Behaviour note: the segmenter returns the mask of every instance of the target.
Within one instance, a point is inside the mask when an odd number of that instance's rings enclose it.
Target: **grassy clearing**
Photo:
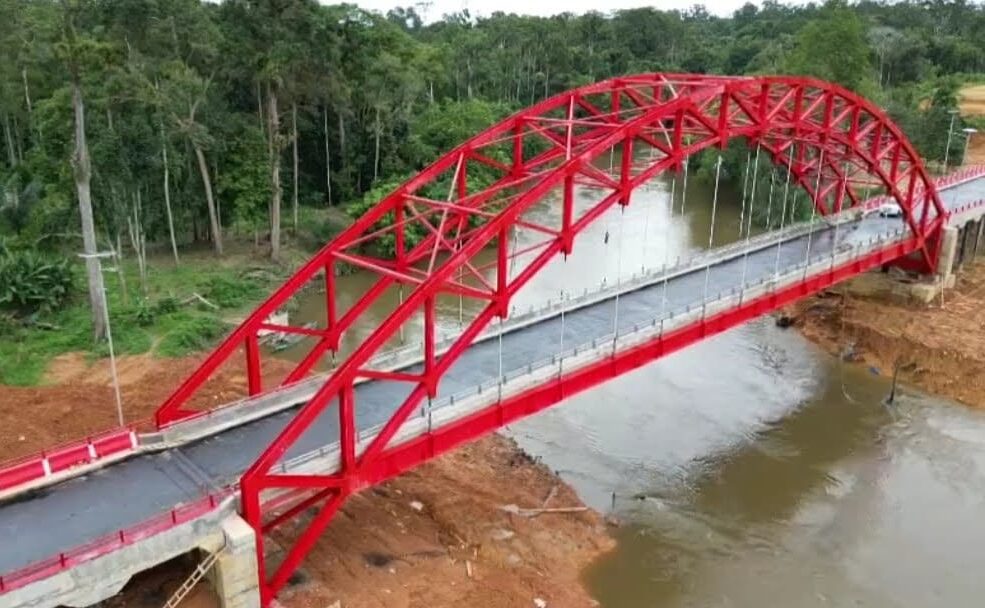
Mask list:
[[[114,345],[117,354],[138,354],[152,352],[156,355],[171,357],[187,355],[210,347],[277,284],[309,254],[293,246],[286,249],[281,263],[273,264],[248,242],[233,241],[227,244],[227,254],[219,260],[207,250],[183,251],[178,268],[166,252],[150,258],[145,293],[141,287],[135,260],[124,260],[126,295],[116,273],[106,271],[105,275]],[[92,342],[89,310],[81,269],[79,269],[78,290],[68,305],[57,311],[19,322],[8,319],[0,324],[0,384],[28,386],[42,382],[47,365],[53,357],[69,352],[87,352],[94,358],[108,356],[108,344]],[[196,293],[216,307],[209,306],[192,295]]]

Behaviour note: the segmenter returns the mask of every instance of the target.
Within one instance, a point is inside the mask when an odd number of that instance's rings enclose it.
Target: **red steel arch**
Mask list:
[[[495,318],[507,316],[511,297],[556,255],[571,253],[577,235],[614,204],[629,205],[633,189],[666,170],[680,171],[685,159],[706,148],[725,147],[733,138],[743,138],[772,157],[810,195],[819,214],[829,215],[860,204],[863,188],[885,191],[901,208],[921,267],[933,270],[946,213],[918,155],[897,126],[875,105],[843,88],[819,80],[791,77],[730,77],[678,74],[648,74],[611,79],[562,93],[515,114],[458,146],[395,190],[322,249],[235,330],[158,410],[156,420],[160,428],[196,414],[192,406],[205,381],[237,353],[245,353],[249,394],[263,393],[258,332],[265,329],[300,333],[316,338],[316,343],[280,384],[289,384],[306,377],[326,354],[338,352],[342,337],[394,286],[408,289],[406,298],[349,353],[241,480],[244,515],[257,531],[263,600],[265,606],[288,579],[346,497],[456,444],[455,439],[426,447],[394,464],[391,442],[399,428],[425,399],[436,395],[441,376]],[[330,475],[282,475],[271,471],[315,419],[333,404],[338,404],[341,451],[340,473]],[[357,457],[354,384],[365,379],[411,383],[412,391],[379,433]],[[424,319],[424,363],[420,373],[388,372],[370,368],[369,363],[410,319]],[[325,281],[327,326],[315,330],[270,324],[268,317],[314,279]],[[444,353],[436,352],[435,323],[436,298],[449,294],[483,303],[481,310]],[[321,507],[270,579],[264,570],[263,533],[316,504]],[[344,311],[336,295],[336,269],[342,263],[376,275],[373,285]],[[310,497],[267,524],[262,518],[261,493],[284,488],[309,491]],[[555,226],[525,220],[524,212],[553,192],[559,194],[563,213]],[[521,252],[509,251],[510,231],[519,227],[542,234],[543,240]],[[602,194],[587,211],[575,211],[574,185],[590,185]],[[497,176],[492,182],[470,178],[481,164]],[[496,248],[495,262],[482,264],[476,260],[486,248]],[[602,159],[620,159],[612,172],[599,168]],[[373,244],[394,254],[371,254]]]

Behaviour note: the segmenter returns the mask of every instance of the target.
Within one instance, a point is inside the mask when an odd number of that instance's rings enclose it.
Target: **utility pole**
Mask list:
[[[109,349],[111,373],[115,396],[116,406],[119,426],[124,426],[124,420],[121,395],[117,371],[113,341],[110,326],[110,320],[108,310],[108,303],[106,295],[106,289],[104,283],[100,280],[101,288],[99,292],[105,328],[105,336],[107,340]],[[116,259],[117,253],[111,250],[102,252],[77,254],[88,263],[92,262],[95,266],[99,277],[102,278],[102,259],[109,257]]]
[[[948,166],[950,149],[954,130],[954,126],[958,113],[958,109],[952,109],[947,112],[951,115],[947,136],[944,158],[944,170],[946,173]]]

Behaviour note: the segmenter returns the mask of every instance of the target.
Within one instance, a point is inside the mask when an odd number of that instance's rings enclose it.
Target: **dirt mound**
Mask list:
[[[985,262],[981,261],[959,272],[957,287],[947,292],[943,309],[936,303],[927,309],[847,296],[844,291],[831,291],[798,303],[788,312],[797,319],[796,324],[806,336],[836,354],[849,349],[857,360],[887,375],[891,374],[897,361],[901,364],[901,379],[924,390],[951,398],[976,407],[985,407]]]
[[[43,386],[31,387],[0,386],[0,461],[20,456],[117,426],[117,413],[109,359],[92,361],[83,353],[70,353],[55,358],[50,366]],[[201,356],[172,359],[149,355],[118,356],[117,365],[125,423],[130,424],[149,421],[157,408],[201,362]],[[242,357],[234,354],[229,365],[209,380],[204,390],[193,402],[193,407],[203,409],[233,400],[246,394],[246,377]],[[264,362],[264,380],[268,387],[285,374],[289,364],[272,359]]]
[[[985,164],[985,133],[974,133],[968,143],[967,154],[964,161],[964,165],[970,165]]]
[[[576,507],[582,504],[574,492],[546,468],[527,457],[509,440],[495,434],[429,463],[382,486],[365,491],[346,504],[307,559],[299,583],[282,594],[282,604],[291,608],[324,608],[339,599],[345,608],[449,607],[470,606],[496,607],[533,606],[535,597],[543,599],[550,606],[578,607],[595,605],[579,583],[581,569],[613,544],[597,514],[591,511],[571,513],[547,513],[533,517],[510,514],[509,504],[523,508]]]

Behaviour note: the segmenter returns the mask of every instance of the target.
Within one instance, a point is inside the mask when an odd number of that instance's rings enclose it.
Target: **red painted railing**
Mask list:
[[[962,182],[981,177],[985,174],[985,165],[974,165],[959,170],[947,175],[938,180],[938,188],[945,188]],[[961,206],[950,209],[950,214],[952,215],[985,205],[985,199],[968,202]]]
[[[110,456],[114,456],[134,450],[138,444],[137,434],[133,427],[116,428],[78,440],[67,443],[0,464],[0,492],[82,465],[92,463]]]
[[[68,551],[34,563],[13,572],[0,575],[0,594],[2,594],[54,575],[63,570],[112,552],[131,544],[145,539],[202,516],[215,509],[230,492],[210,494],[194,502],[175,507],[168,511],[128,528],[119,530],[96,539]]]
[[[208,495],[197,501],[176,507],[167,512],[133,526],[93,540],[83,545],[35,563],[13,572],[0,575],[0,594],[7,592],[53,575],[62,570],[101,556],[199,517],[216,508],[223,498],[233,492],[235,487],[222,493]],[[0,491],[38,479],[83,464],[136,449],[137,443],[134,427],[115,429],[0,465]],[[974,166],[961,169],[936,180],[938,188],[944,188],[985,175],[985,166]],[[964,205],[959,209],[985,204],[985,200]],[[882,197],[876,197],[868,203],[873,204]],[[210,412],[203,412],[196,417],[207,416]]]
[[[985,165],[974,165],[958,169],[946,175],[936,178],[934,182],[938,190],[946,189],[958,185],[958,184],[985,176]],[[879,195],[865,200],[865,207],[869,209],[873,209],[884,203],[893,202],[892,197],[887,195]],[[967,208],[977,206],[979,202],[974,202],[961,207],[960,211]]]

